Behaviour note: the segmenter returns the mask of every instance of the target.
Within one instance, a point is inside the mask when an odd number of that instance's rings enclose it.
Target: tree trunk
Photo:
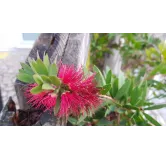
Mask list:
[[[112,54],[110,54],[106,53],[104,59],[104,69],[105,71],[107,66],[108,67],[112,70],[112,73],[118,76],[121,71],[122,63],[122,58],[120,54],[119,55],[119,50],[115,49],[112,49],[111,46],[114,45],[118,45],[120,40],[120,37],[118,36],[116,36],[114,40],[111,42],[110,43],[110,49]]]

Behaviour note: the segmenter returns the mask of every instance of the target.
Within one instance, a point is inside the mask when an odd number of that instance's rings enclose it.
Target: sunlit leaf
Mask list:
[[[43,91],[42,88],[42,87],[43,86],[39,85],[35,87],[30,90],[31,93],[34,94],[38,94]]]
[[[46,83],[45,82],[42,86],[42,89],[45,90],[55,90],[55,88],[53,88],[50,84]]]
[[[35,82],[32,76],[32,75],[27,74],[23,73],[19,73],[17,76],[18,80],[19,80],[26,83],[34,83]]]
[[[122,96],[126,96],[127,95],[130,88],[131,82],[130,80],[126,80],[126,81],[121,88],[120,88],[115,97],[116,99],[120,99]]]
[[[93,68],[94,72],[96,72],[96,76],[95,77],[97,81],[98,85],[98,87],[101,87],[105,85],[106,83],[103,75],[97,66],[94,65]]]
[[[118,83],[118,89],[120,89],[123,85],[125,82],[125,78],[124,73],[120,71],[119,75],[118,76],[118,80],[119,78]]]
[[[61,82],[61,80],[56,76],[49,76],[49,79],[52,81],[50,82],[56,86],[60,86]]]
[[[48,54],[44,54],[43,61],[47,69],[49,68],[50,63],[49,59]]]
[[[41,59],[37,59],[36,61],[37,65],[36,63],[35,67],[36,70],[39,74],[48,75],[48,71],[47,68]]]
[[[115,78],[113,82],[112,81],[112,86],[111,93],[114,98],[116,94],[117,94],[118,90],[118,78]]]
[[[156,126],[161,126],[161,124],[154,119],[154,118],[149,115],[145,113],[143,113],[147,120]]]
[[[33,77],[36,83],[40,85],[41,84],[43,84],[43,80],[42,80],[41,76],[38,75],[38,74],[34,74],[36,75],[33,75]]]
[[[101,92],[101,94],[107,94],[108,90],[109,92],[111,88],[111,84],[106,84],[108,85],[103,86]]]
[[[49,70],[49,76],[56,76],[58,71],[57,67],[55,63],[54,63],[50,65]]]
[[[154,105],[150,107],[146,108],[143,109],[145,110],[155,110],[160,109],[166,107],[166,104],[161,104],[157,105]]]
[[[47,76],[43,75],[41,75],[42,80],[47,83],[51,83],[51,79]]]
[[[34,73],[30,66],[28,64],[22,63],[21,64],[21,65],[25,73],[33,75]]]
[[[110,84],[111,82],[112,75],[112,71],[110,70],[109,70],[106,76],[106,84]]]
[[[141,97],[139,96],[141,96],[141,92],[140,88],[136,87],[132,90],[131,95],[131,101],[130,101],[132,105],[135,105],[140,101]]]

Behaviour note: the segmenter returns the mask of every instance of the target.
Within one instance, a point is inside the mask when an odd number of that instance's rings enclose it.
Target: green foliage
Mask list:
[[[149,115],[145,113],[144,114],[144,115],[148,121],[157,126],[161,126],[156,120]]]
[[[38,85],[39,85],[43,84],[43,80],[40,75],[36,74],[32,76],[34,77],[33,78]]]
[[[104,57],[106,53],[111,55],[111,49],[117,49],[122,56],[123,60],[123,69],[125,70],[133,68],[137,68],[139,64],[140,65],[143,66],[142,59],[146,58],[147,55],[147,60],[152,62],[152,59],[155,60],[159,61],[160,58],[159,51],[164,55],[166,55],[165,49],[165,45],[159,45],[160,41],[159,39],[153,37],[146,33],[139,33],[141,34],[135,33],[105,33],[101,34],[97,33],[94,33],[92,37],[91,50],[91,60],[92,64],[98,65],[100,69],[102,69],[104,62]],[[156,48],[160,48],[158,49],[156,51]]]
[[[112,71],[110,69],[106,76],[106,84],[111,84]]]
[[[38,54],[37,59],[37,60],[32,59],[28,59],[29,63],[30,64],[21,63],[22,69],[19,70],[19,74],[17,76],[18,80],[29,84],[34,83],[38,84],[38,86],[34,87],[31,91],[32,94],[37,94],[45,90],[53,90],[56,92],[60,89],[58,88],[61,84],[61,82],[59,78],[57,76],[57,71],[58,71],[57,67],[55,63],[51,64],[50,63],[49,59],[47,54],[44,54],[43,58],[43,62],[40,58]]]
[[[28,83],[34,83],[34,79],[33,79],[32,75],[27,74],[24,72],[20,72],[17,76],[18,79],[23,82]]]
[[[33,88],[32,88],[30,92],[33,94],[37,94],[43,91],[42,87],[43,86],[39,85],[37,86]]]
[[[56,64],[50,64],[49,68],[49,72],[48,75],[51,76],[57,75],[57,71],[58,71]]]
[[[42,89],[45,90],[55,90],[54,86],[53,88],[51,84],[45,83],[43,84],[42,85]]]
[[[145,110],[155,110],[160,109],[166,107],[166,104],[161,104],[160,105],[156,105],[149,107],[143,109]]]
[[[23,72],[27,73],[28,74],[32,74],[33,76],[34,73],[30,66],[28,64],[22,63],[21,64]]]
[[[50,82],[56,86],[60,86],[61,82],[59,78],[56,76],[52,76],[54,75],[50,76],[49,75],[49,79],[52,81]]]
[[[96,74],[95,78],[96,78],[97,83],[98,81],[98,87],[100,87],[106,84],[106,82],[104,78],[104,77],[101,72],[97,66],[95,66],[94,65],[93,70]]]
[[[47,83],[51,84],[51,81],[50,76],[41,75],[42,82],[43,80],[46,84]]]
[[[149,82],[150,81],[145,79],[138,81],[138,77],[126,78],[128,77],[118,76],[118,77],[114,75],[111,71],[107,71],[104,76],[100,70],[100,75],[97,80],[103,82],[103,85],[100,85],[101,94],[101,98],[105,101],[104,102],[99,108],[92,116],[88,116],[83,118],[78,121],[79,118],[74,119],[72,122],[73,118],[75,117],[71,117],[72,119],[70,119],[70,123],[74,125],[100,125],[104,126],[121,125],[127,125],[125,126],[132,125],[149,126],[153,125],[157,125],[157,126],[161,125],[160,123],[144,111],[149,110],[151,110],[158,109],[166,107],[166,104],[156,105],[155,105],[147,100],[147,92],[150,87]],[[95,70],[99,73],[99,69],[95,66]],[[120,81],[123,83],[118,83]],[[121,87],[118,86],[121,85]]]
[[[106,53],[111,53],[111,52],[108,46],[108,43],[111,38],[115,36],[111,35],[111,37],[109,34],[105,33],[101,34],[97,33],[94,33],[92,38],[91,47],[91,60],[92,64],[97,64],[95,65],[100,66],[99,68],[103,67],[102,66],[103,59],[104,57],[102,56]]]
[[[42,61],[41,59],[37,59],[36,62],[34,59],[30,64],[30,65],[33,71],[38,74],[48,75],[48,71],[46,67]]]
[[[123,85],[118,91],[115,97],[116,99],[120,99],[124,96],[127,96],[128,94],[129,88],[130,90],[131,81],[130,80],[126,80],[126,81]]]
[[[158,39],[153,37],[146,33],[142,33],[138,34],[134,33],[106,33],[102,34],[94,33],[92,37],[90,60],[91,62],[90,68],[93,68],[93,72],[96,72],[96,78],[100,92],[103,103],[97,111],[92,115],[88,116],[78,123],[77,117],[75,121],[74,125],[143,125],[141,126],[161,125],[152,117],[146,113],[146,110],[150,110],[159,109],[166,107],[165,104],[156,104],[150,100],[152,100],[155,98],[159,98],[166,97],[166,85],[165,81],[160,81],[154,80],[154,76],[159,74],[165,76],[166,72],[166,45]],[[123,60],[122,71],[119,76],[115,76],[107,66],[106,69],[103,73],[102,71],[104,62],[104,58],[105,54],[112,54],[111,52],[112,48],[118,50],[121,55]],[[149,90],[153,90],[154,97],[150,98],[147,95]],[[158,96],[156,93],[156,91],[162,91]],[[93,67],[91,65],[95,65]]]
[[[43,62],[47,69],[49,70],[50,64],[49,58],[47,54],[45,54],[43,58]]]

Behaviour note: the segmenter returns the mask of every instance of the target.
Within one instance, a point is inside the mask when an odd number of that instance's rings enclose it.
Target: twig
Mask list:
[[[99,95],[99,97],[111,100],[112,102],[121,107],[122,107],[122,105],[115,101],[117,100],[114,99],[110,96],[103,95]]]

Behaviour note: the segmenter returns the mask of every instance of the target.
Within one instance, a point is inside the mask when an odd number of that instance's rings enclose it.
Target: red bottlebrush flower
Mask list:
[[[80,115],[80,113],[88,112],[88,111],[93,109],[97,107],[100,103],[101,102],[99,98],[98,93],[99,92],[94,81],[95,75],[96,74],[94,74],[89,77],[85,77],[84,73],[82,69],[76,70],[73,66],[63,65],[63,63],[60,67],[59,71],[58,76],[61,80],[62,84],[60,89],[62,93],[63,90],[63,92],[60,96],[60,108],[58,114],[57,114],[59,117],[66,116],[66,117],[72,114],[76,116]],[[33,94],[29,91],[38,84],[31,84],[26,91],[25,96],[26,96],[28,100],[28,104],[30,104],[34,107],[38,108],[43,107],[47,110],[51,110],[56,104],[56,101],[57,97],[53,91],[45,91],[38,94]]]
[[[28,86],[28,87],[25,93],[26,98],[28,99],[27,103],[32,105],[33,107],[38,108],[43,108],[45,110],[49,110],[53,108],[55,106],[56,102],[56,96],[53,92],[52,94],[52,91],[45,91],[38,94],[32,94],[30,91],[32,88],[37,86],[37,84],[31,84],[29,85]]]
[[[61,97],[60,112],[59,110],[58,116],[67,116],[71,113],[75,115],[79,115],[80,113],[89,112],[87,111],[97,107],[100,103],[100,100],[98,96],[98,90],[94,81],[94,74],[91,76],[87,78],[85,78],[83,71],[81,68],[77,71],[74,67],[74,66],[61,65],[58,76],[62,81],[62,83],[68,87],[69,89],[69,91],[64,92]]]

